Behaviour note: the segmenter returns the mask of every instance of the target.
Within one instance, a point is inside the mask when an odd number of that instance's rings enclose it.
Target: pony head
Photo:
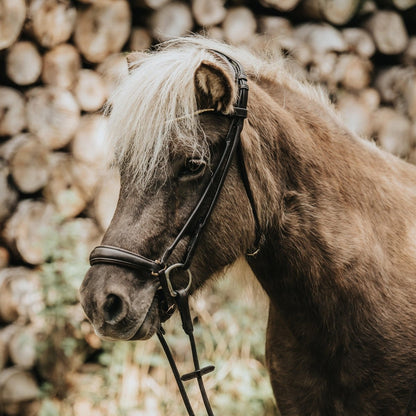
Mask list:
[[[115,148],[115,161],[121,172],[121,189],[115,214],[103,240],[104,245],[116,246],[152,259],[158,259],[175,238],[186,222],[208,184],[225,148],[225,141],[238,91],[232,66],[212,49],[220,48],[220,52],[232,55],[226,46],[199,39],[170,43],[155,53],[131,56],[129,60],[131,71],[110,100],[108,107],[109,121],[109,136]],[[99,264],[90,268],[80,289],[82,306],[100,336],[112,339],[145,339],[154,334],[160,323],[159,302],[157,294],[159,282],[146,274],[115,265]],[[191,291],[198,289],[212,276],[221,272],[249,250],[255,239],[255,227],[252,209],[235,159],[231,165],[222,190],[193,255],[190,270],[194,276]],[[172,253],[170,261],[177,262],[184,256],[190,236],[186,234]],[[173,284],[180,288],[187,285],[186,273],[175,273]]]

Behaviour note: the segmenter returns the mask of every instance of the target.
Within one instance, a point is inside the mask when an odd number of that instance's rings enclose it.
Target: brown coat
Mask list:
[[[416,168],[380,150],[368,142],[356,137],[344,127],[328,104],[297,82],[265,65],[256,76],[254,66],[244,63],[250,75],[249,114],[242,135],[243,156],[265,240],[258,254],[247,260],[270,300],[266,350],[268,367],[277,403],[283,416],[399,416],[404,414],[410,392],[416,381]],[[103,243],[121,247],[155,259],[174,238],[198,200],[221,153],[228,124],[228,117],[211,112],[198,115],[199,136],[180,137],[171,130],[161,151],[169,152],[158,159],[166,168],[143,173],[151,182],[140,187],[130,172],[137,160],[144,166],[157,166],[156,159],[147,161],[139,151],[132,160],[134,141],[120,149],[122,184],[118,207]],[[86,313],[102,336],[114,339],[144,339],[150,337],[160,324],[156,296],[157,287],[144,276],[117,266],[97,265],[89,270],[81,288],[81,299]],[[234,161],[214,210],[193,258],[190,268],[195,278],[193,290],[250,250],[255,239],[253,212],[242,182],[238,166]],[[224,53],[233,54],[227,47],[199,40],[183,41],[192,53],[195,89],[187,93],[196,95],[198,106],[229,110],[236,93],[231,69],[203,48],[220,48]],[[186,159],[194,157],[202,159],[208,167],[195,176],[184,169]],[[138,107],[119,108],[113,102],[116,127],[124,127],[123,114],[142,110]],[[135,66],[133,77],[149,77],[153,56]],[[172,260],[180,259],[186,242],[176,249]],[[186,284],[186,276],[177,275],[175,285]],[[126,103],[133,88],[125,84]],[[191,144],[196,141],[206,143],[197,148]],[[176,53],[169,45],[164,53]],[[146,143],[143,152],[154,151]],[[119,107],[125,101],[121,93]],[[200,52],[200,61],[193,59]]]

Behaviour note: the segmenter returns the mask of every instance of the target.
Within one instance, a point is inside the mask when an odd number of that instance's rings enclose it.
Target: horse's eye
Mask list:
[[[203,172],[207,163],[204,160],[200,159],[189,158],[191,159],[187,159],[179,174],[180,177],[187,177],[191,176],[194,177]]]

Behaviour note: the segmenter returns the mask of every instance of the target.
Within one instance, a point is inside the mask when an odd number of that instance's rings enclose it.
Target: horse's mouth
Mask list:
[[[160,325],[159,300],[158,302],[158,296],[154,296],[153,300],[150,306],[142,323],[138,329],[135,333],[129,340],[146,340],[152,337],[158,329]]]

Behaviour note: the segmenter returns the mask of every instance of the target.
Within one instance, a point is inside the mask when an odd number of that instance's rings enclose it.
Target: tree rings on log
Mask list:
[[[9,87],[0,86],[0,136],[14,135],[23,130],[26,126],[26,116],[25,101],[23,95],[18,91]]]
[[[29,16],[31,24],[31,30],[34,36],[41,46],[47,48],[51,48],[59,44],[67,41],[72,35],[75,25],[77,15],[77,11],[70,0],[30,0]]]
[[[72,44],[62,44],[55,47],[46,53],[43,58],[43,62],[42,81],[46,84],[61,87],[67,89],[72,88],[76,81],[81,67],[81,58],[77,49]]]
[[[19,36],[26,16],[26,5],[25,0],[2,0],[1,6],[0,21],[0,50],[7,48],[15,42]]]
[[[44,262],[50,254],[50,242],[51,236],[56,230],[56,213],[52,205],[39,201],[26,199],[21,201],[12,217],[6,222],[3,233],[3,237],[7,243],[24,262],[33,265],[38,265]]]
[[[78,105],[72,94],[68,91],[57,87],[50,86],[48,87],[37,87],[32,89],[27,92],[28,103],[27,104],[27,117],[29,130],[38,137],[47,148],[52,149],[59,149],[69,143],[78,127],[80,116],[80,110]]]
[[[114,53],[119,52],[128,39],[130,33],[131,15],[129,4],[123,0],[114,0],[100,3],[93,3],[85,11],[79,11],[74,37],[74,41],[77,47],[85,58],[92,63],[97,63],[101,62],[108,56]]]
[[[16,84],[24,86],[34,83],[38,80],[42,70],[42,58],[35,44],[27,41],[22,41],[14,44],[8,51],[6,62],[6,72],[8,77]]]

